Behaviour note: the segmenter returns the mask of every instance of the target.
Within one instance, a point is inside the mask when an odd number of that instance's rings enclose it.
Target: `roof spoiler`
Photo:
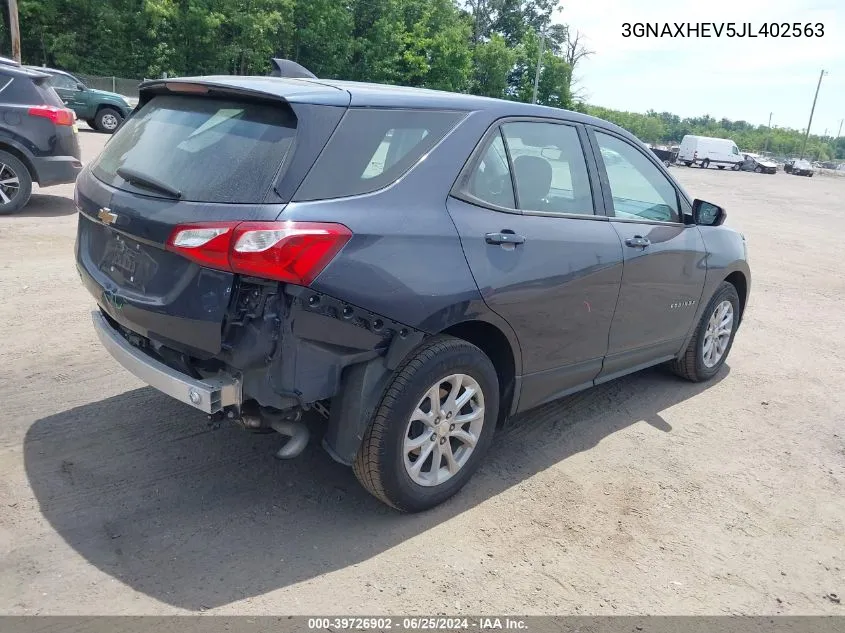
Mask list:
[[[275,58],[271,58],[273,69],[270,75],[274,77],[297,78],[302,78],[317,79],[315,75],[299,64],[291,60]]]

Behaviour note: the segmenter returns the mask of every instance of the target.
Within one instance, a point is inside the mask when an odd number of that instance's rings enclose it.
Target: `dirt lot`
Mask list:
[[[94,304],[79,283],[72,259],[76,220],[69,186],[40,191],[23,214],[0,218],[0,400],[7,408],[0,430],[0,612],[20,614],[152,614],[205,611],[216,613],[339,614],[384,613],[797,614],[845,612],[828,594],[845,597],[845,286],[842,237],[845,233],[845,179],[676,169],[691,194],[727,205],[730,223],[749,238],[753,278],[750,309],[725,370],[705,389],[652,369],[546,407],[519,420],[499,436],[485,466],[463,492],[442,507],[418,516],[397,516],[362,491],[349,470],[336,464],[316,444],[296,461],[281,463],[271,457],[281,439],[206,425],[204,416],[143,386],[108,357],[96,340],[88,319]],[[105,136],[82,132],[86,160],[102,148]]]

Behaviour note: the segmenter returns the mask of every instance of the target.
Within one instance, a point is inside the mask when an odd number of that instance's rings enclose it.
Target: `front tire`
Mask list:
[[[398,370],[383,397],[374,418],[365,434],[353,465],[354,474],[367,491],[388,505],[405,512],[417,512],[431,508],[450,498],[464,486],[478,467],[492,440],[499,409],[499,389],[496,371],[490,359],[477,347],[461,339],[437,336],[422,344]]]
[[[706,169],[708,169],[710,164],[710,163],[709,159],[705,159],[701,164],[701,168]]]
[[[15,213],[24,207],[31,197],[33,180],[28,168],[16,157],[8,152],[0,151],[0,215],[6,215]]]
[[[118,111],[111,108],[101,108],[97,113],[95,119],[95,128],[100,131],[112,134],[117,130],[123,119],[122,115]]]
[[[730,351],[739,322],[740,304],[736,288],[726,280],[717,289],[706,308],[687,348],[681,356],[672,362],[671,368],[674,373],[693,382],[702,382],[710,379],[720,370]]]
[[[754,171],[759,174],[760,172],[761,174],[763,170],[762,169],[760,166],[757,166]]]

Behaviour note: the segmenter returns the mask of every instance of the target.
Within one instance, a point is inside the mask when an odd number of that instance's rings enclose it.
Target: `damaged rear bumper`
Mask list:
[[[102,344],[115,360],[131,373],[144,382],[165,394],[208,414],[214,414],[222,411],[229,407],[240,409],[242,402],[241,383],[237,378],[223,374],[216,377],[197,380],[158,361],[131,344],[114,328],[99,311],[93,311],[92,316],[94,328]]]

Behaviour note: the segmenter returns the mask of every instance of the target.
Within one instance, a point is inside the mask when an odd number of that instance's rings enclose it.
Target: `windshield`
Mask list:
[[[93,174],[99,179],[115,187],[158,197],[174,197],[171,192],[178,192],[182,200],[202,202],[253,203],[263,202],[295,138],[297,120],[288,105],[234,101],[200,97],[160,96],[151,100],[116,133],[92,167]]]

